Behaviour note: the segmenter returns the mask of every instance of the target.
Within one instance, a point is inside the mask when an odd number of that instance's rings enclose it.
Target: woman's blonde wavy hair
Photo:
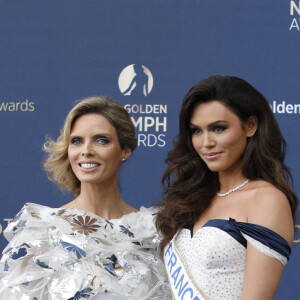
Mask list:
[[[135,130],[128,113],[120,103],[108,97],[96,96],[82,99],[71,109],[66,118],[63,126],[60,132],[60,135],[56,141],[52,140],[51,138],[47,137],[42,149],[49,154],[48,155],[44,163],[44,167],[47,173],[49,180],[58,184],[61,189],[71,191],[76,196],[80,194],[80,182],[73,172],[69,161],[68,154],[69,139],[73,124],[81,116],[86,114],[95,113],[102,115],[115,127],[120,145],[122,149],[128,148],[133,152],[137,145],[137,140],[135,136]]]

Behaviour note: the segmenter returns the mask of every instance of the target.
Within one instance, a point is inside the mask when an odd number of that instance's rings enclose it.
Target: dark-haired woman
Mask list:
[[[75,197],[72,201],[59,208],[53,208],[28,202],[10,224],[4,233],[9,242],[0,261],[0,300],[77,300],[82,299],[105,300],[118,300],[169,299],[170,294],[163,264],[158,248],[161,239],[155,226],[156,208],[143,208],[139,211],[127,204],[121,197],[118,186],[119,171],[122,165],[130,156],[137,144],[134,127],[127,112],[119,102],[107,97],[91,97],[82,100],[73,107],[67,117],[58,140],[47,140],[44,146],[48,156],[44,165],[50,179],[64,189],[72,191]]]
[[[216,75],[201,81],[190,89],[183,101],[180,116],[180,130],[172,151],[167,156],[168,167],[163,178],[165,185],[165,197],[162,203],[162,210],[157,217],[157,226],[164,236],[162,245],[166,267],[174,299],[223,299],[264,300],[273,299],[280,281],[284,266],[288,262],[294,235],[294,222],[297,198],[288,183],[292,176],[284,163],[285,151],[285,143],[278,125],[264,96],[248,83],[240,78],[227,76]]]

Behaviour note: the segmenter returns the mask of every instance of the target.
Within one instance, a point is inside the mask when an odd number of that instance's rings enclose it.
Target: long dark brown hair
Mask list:
[[[162,208],[157,217],[156,225],[163,235],[162,250],[179,229],[194,224],[202,213],[207,209],[219,188],[218,173],[210,171],[194,149],[192,142],[190,124],[191,116],[194,109],[198,104],[214,100],[219,101],[239,117],[243,125],[251,116],[255,116],[258,121],[257,131],[247,142],[243,155],[243,175],[251,180],[261,179],[271,183],[285,194],[289,201],[294,220],[297,206],[297,197],[288,183],[293,184],[292,176],[284,161],[286,150],[286,144],[276,120],[267,101],[263,95],[248,83],[242,79],[235,77],[219,75],[215,75],[201,81],[191,88],[183,100],[179,120],[179,135],[174,139],[173,148],[168,154],[166,161],[168,166],[163,176],[162,181],[164,188],[164,197],[161,204]]]

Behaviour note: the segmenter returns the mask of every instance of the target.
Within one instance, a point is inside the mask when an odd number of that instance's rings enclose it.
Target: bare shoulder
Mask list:
[[[289,202],[285,194],[276,187],[270,183],[262,180],[257,181],[253,182],[252,187],[254,196],[251,200],[250,210],[248,216],[248,222],[260,225],[268,228],[276,232],[288,241],[291,246],[294,236],[294,227],[291,209]]]

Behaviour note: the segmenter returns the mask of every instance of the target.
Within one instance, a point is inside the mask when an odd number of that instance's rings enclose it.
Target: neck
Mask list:
[[[243,176],[241,170],[237,170],[239,171],[231,172],[229,175],[228,172],[219,172],[219,176],[220,188],[219,193],[224,193],[234,188],[244,182],[247,178]]]
[[[105,186],[93,184],[88,184],[82,183],[80,195],[74,200],[76,208],[82,210],[88,211],[96,214],[105,219],[114,219],[119,218],[128,213],[135,210],[124,202],[121,197],[118,188],[117,184],[109,186]]]

